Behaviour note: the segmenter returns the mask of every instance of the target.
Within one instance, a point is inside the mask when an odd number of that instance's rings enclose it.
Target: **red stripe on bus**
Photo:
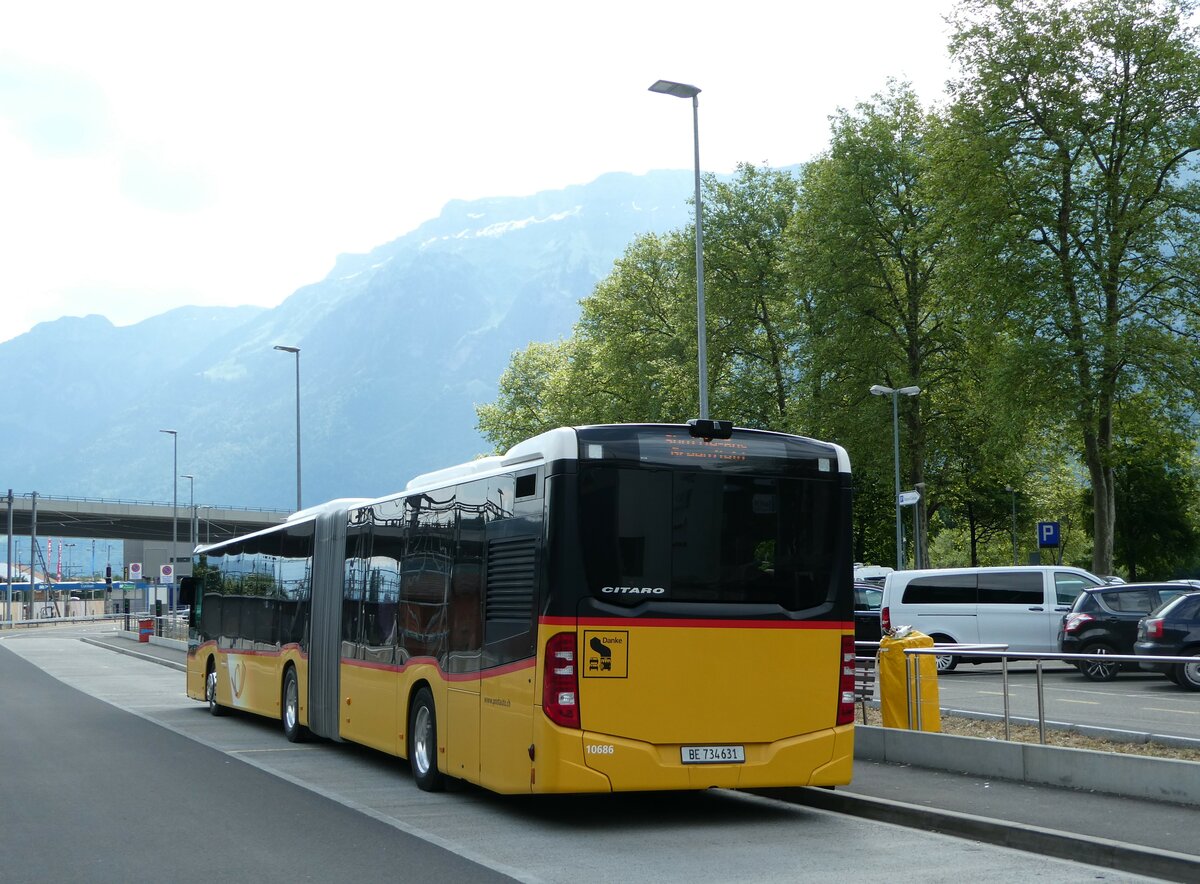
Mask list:
[[[776,629],[810,629],[851,630],[855,627],[853,621],[797,620],[753,620],[684,618],[676,619],[652,618],[580,618],[553,616],[539,617],[539,623],[546,626],[623,627],[709,628]]]
[[[239,649],[222,649],[218,647],[218,653],[229,655],[252,656],[275,657],[282,656],[282,650],[273,649],[269,650]]]
[[[522,660],[499,665],[478,671],[461,673],[449,673],[442,670],[435,659],[430,657],[414,657],[402,664],[382,663],[342,658],[341,663],[359,668],[388,671],[399,673],[417,665],[430,665],[436,668],[443,679],[449,682],[464,682],[497,677],[535,667],[536,659],[532,657]]]

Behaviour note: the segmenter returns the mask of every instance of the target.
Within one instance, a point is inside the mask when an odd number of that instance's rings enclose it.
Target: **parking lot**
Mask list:
[[[1069,724],[1194,740],[1200,745],[1200,693],[1185,691],[1161,675],[1137,672],[1123,672],[1112,682],[1103,683],[1088,681],[1074,668],[1059,662],[1045,662],[1043,672],[1043,701],[1047,723]],[[1002,671],[999,662],[976,665],[960,664],[956,670],[938,676],[939,703],[945,711],[1003,715],[1004,695]],[[1030,663],[1009,663],[1009,704],[1011,717],[1037,720],[1037,667]]]

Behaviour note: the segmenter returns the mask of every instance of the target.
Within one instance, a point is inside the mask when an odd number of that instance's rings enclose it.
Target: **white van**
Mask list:
[[[902,625],[910,626],[940,643],[1005,644],[1009,651],[1058,653],[1057,635],[1063,617],[1083,587],[1103,585],[1103,580],[1081,569],[1063,566],[1014,566],[894,571],[884,581],[881,620],[883,630]],[[980,658],[964,658],[947,655],[937,657],[938,671],[950,671],[961,661],[986,662]]]

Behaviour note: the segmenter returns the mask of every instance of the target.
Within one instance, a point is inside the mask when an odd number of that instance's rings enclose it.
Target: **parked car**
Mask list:
[[[854,587],[855,640],[862,642],[879,642],[882,636],[880,617],[883,590],[880,586],[865,582],[855,582]]]
[[[1142,669],[1160,672],[1182,687],[1200,692],[1200,592],[1190,592],[1169,602],[1140,621],[1134,650],[1136,654],[1192,657],[1195,661],[1184,663],[1156,663],[1149,661],[1138,663]]]
[[[886,576],[894,570],[890,567],[884,566],[868,565],[860,563],[855,563],[854,568],[853,579],[856,584],[861,583],[873,584],[879,587],[883,586]]]
[[[1005,645],[1009,651],[1058,653],[1057,636],[1063,616],[1083,588],[1106,585],[1097,577],[1084,570],[1065,566],[1011,566],[896,571],[887,575],[884,588],[881,622],[884,631],[905,624],[941,643]],[[964,660],[974,663],[990,662],[984,657],[936,656],[938,672],[948,672]]]
[[[1169,582],[1126,584],[1084,588],[1076,598],[1070,610],[1063,618],[1058,637],[1059,649],[1064,653],[1084,653],[1133,655],[1139,620],[1165,603],[1190,591],[1186,585]],[[1137,669],[1137,664],[1121,664],[1098,658],[1076,664],[1081,673],[1089,680],[1102,682],[1114,680],[1122,669]]]

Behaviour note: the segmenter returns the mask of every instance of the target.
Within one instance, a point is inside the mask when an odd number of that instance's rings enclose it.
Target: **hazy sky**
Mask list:
[[[420,5],[392,0],[178,3],[167,0],[41,0],[7,4],[0,26],[0,342],[46,319],[99,312],[121,326],[184,304],[277,304],[302,285],[324,278],[339,253],[361,252],[405,234],[454,199],[523,195],[590,181],[606,172],[693,167],[691,102],[646,91],[660,77],[700,86],[701,164],[705,171],[728,172],[740,161],[781,166],[808,160],[828,143],[828,115],[883,90],[888,77],[909,80],[927,100],[938,99],[949,71],[944,20],[953,0],[860,0],[852,3],[766,2],[454,2]]]

